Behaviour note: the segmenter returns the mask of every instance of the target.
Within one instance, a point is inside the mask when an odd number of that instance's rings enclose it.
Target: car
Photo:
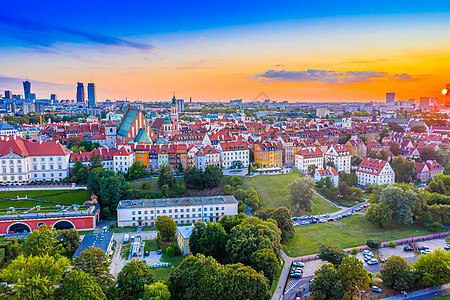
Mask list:
[[[373,252],[369,250],[365,250],[361,253],[365,254],[369,254],[373,255]]]
[[[294,266],[300,267],[304,267],[304,263],[300,262],[294,262],[293,265]]]
[[[292,220],[298,220],[298,217],[293,217]]]
[[[161,255],[162,253],[161,249],[158,249],[157,252],[158,255]]]
[[[382,289],[376,286],[372,286],[371,289],[371,291],[377,293],[381,293],[383,292]]]
[[[387,261],[385,260],[387,259],[384,258],[380,259],[381,264],[382,263],[385,263]]]
[[[425,246],[420,246],[422,247],[418,247],[419,252],[420,251],[425,250],[429,250],[429,247]]]
[[[446,245],[444,248],[444,250],[449,251],[450,249],[450,245]]]
[[[301,225],[307,225],[311,224],[307,221],[303,221],[302,223],[301,221]]]
[[[413,251],[414,249],[410,246],[408,245],[406,246],[402,249],[406,252]]]
[[[328,218],[330,219],[326,220],[330,222],[336,220],[333,218]]]
[[[102,231],[103,232],[107,232],[108,228],[107,226],[103,226]]]
[[[127,232],[124,236],[124,243],[128,243],[130,238],[130,236]]]
[[[421,250],[420,253],[425,255],[428,254],[432,253],[432,251],[430,250]]]
[[[378,264],[378,260],[376,259],[371,259],[368,261],[367,262],[368,265],[373,265]]]
[[[149,256],[149,251],[145,251],[145,255],[144,253],[145,257]]]

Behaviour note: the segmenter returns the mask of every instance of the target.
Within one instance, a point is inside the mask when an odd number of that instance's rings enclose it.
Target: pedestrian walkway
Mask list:
[[[295,285],[303,279],[300,278],[298,279],[292,280],[287,284],[285,292],[286,294],[289,291],[294,287],[295,287]]]
[[[401,299],[415,299],[419,300],[433,299],[441,296],[448,295],[450,294],[450,284],[446,284],[438,286],[437,286],[420,290],[408,293],[406,297],[404,295],[400,295],[389,297],[384,299],[396,300],[396,299],[400,300]]]
[[[272,297],[272,300],[278,300],[282,299],[286,283],[288,279],[290,269],[292,262],[292,258],[288,257],[285,252],[281,249],[281,256],[285,263],[281,274],[280,273],[279,281],[278,281],[276,289]]]

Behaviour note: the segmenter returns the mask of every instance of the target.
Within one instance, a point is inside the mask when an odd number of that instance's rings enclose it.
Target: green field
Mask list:
[[[33,198],[37,200],[9,200],[1,198],[0,201],[0,208],[4,208],[15,207],[19,208],[30,207],[30,208],[38,205],[43,206],[53,206],[57,204],[63,203],[67,205],[74,204],[82,204],[86,201],[90,200],[91,194],[90,190],[33,190],[29,191],[4,191],[0,192],[0,197],[12,198],[15,199],[18,197],[24,197]],[[50,202],[57,202],[55,204]],[[37,201],[42,200],[44,201]]]
[[[326,213],[330,213],[339,211],[339,208],[337,208],[333,205],[322,198],[316,194],[315,193],[312,203],[312,213],[313,215],[317,215]]]
[[[165,267],[155,268],[151,269],[153,274],[154,274],[155,281],[158,281],[168,279],[172,268],[179,267],[177,266],[181,263],[185,256],[181,256],[171,257],[165,254],[165,249],[167,248],[168,244],[163,243],[161,246],[161,250],[163,251],[160,261],[163,262],[171,263],[171,267]],[[148,247],[155,247],[156,240],[151,240],[153,241],[147,241],[145,242],[150,242]]]
[[[366,221],[364,215],[354,215],[354,216],[328,223],[297,226],[294,238],[290,240],[284,248],[287,255],[294,257],[318,253],[320,244],[330,244],[339,246],[342,248],[348,248],[365,245],[367,240],[371,238],[383,241],[387,241],[429,234],[427,230],[417,225],[409,226],[403,226],[399,227],[392,225],[382,228],[375,227]]]

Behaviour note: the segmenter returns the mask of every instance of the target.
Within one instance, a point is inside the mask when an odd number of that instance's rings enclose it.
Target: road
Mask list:
[[[308,225],[314,223],[324,223],[341,219],[353,214],[358,213],[368,205],[367,201],[355,205],[351,207],[344,207],[334,206],[341,208],[339,211],[332,213],[320,215],[300,217],[293,217],[294,226]],[[322,197],[324,199],[328,201],[327,199]]]

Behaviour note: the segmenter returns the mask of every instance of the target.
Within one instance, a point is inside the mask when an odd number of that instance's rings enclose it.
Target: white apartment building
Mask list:
[[[222,169],[243,169],[248,167],[249,163],[249,150],[247,144],[243,141],[233,141],[231,142],[220,142],[219,145],[218,150],[220,154],[221,165]]]
[[[135,156],[133,151],[132,150],[128,151],[125,147],[120,147],[113,155],[113,169],[117,174],[119,171],[123,173],[127,173],[128,169],[133,163],[135,159]]]
[[[1,184],[8,185],[19,185],[26,184],[32,181],[58,181],[66,178],[69,174],[69,158],[70,152],[62,145],[58,142],[34,142],[25,140],[19,137],[0,137],[0,173]]]
[[[121,200],[118,205],[117,210],[117,219],[119,227],[128,226],[153,226],[159,216],[168,216],[174,220],[176,224],[180,225],[189,224],[193,224],[198,221],[211,222],[217,222],[223,215],[234,215],[238,214],[238,201],[231,195],[226,196],[212,196],[202,197],[180,198],[151,199],[129,200]]]
[[[350,173],[351,165],[351,155],[349,151],[345,145],[339,144],[332,144],[325,154],[325,164],[329,162],[332,162],[338,172],[345,171],[346,173]]]
[[[308,148],[303,148],[296,153],[295,156],[295,167],[300,171],[304,173],[308,173],[308,167],[314,165],[319,169],[323,169],[324,161],[324,159],[323,154],[319,148],[315,147],[306,147]]]
[[[375,184],[393,184],[395,181],[395,174],[392,168],[388,162],[383,160],[375,159],[366,157],[360,164],[355,172],[358,179],[358,185],[364,185],[368,183]]]

